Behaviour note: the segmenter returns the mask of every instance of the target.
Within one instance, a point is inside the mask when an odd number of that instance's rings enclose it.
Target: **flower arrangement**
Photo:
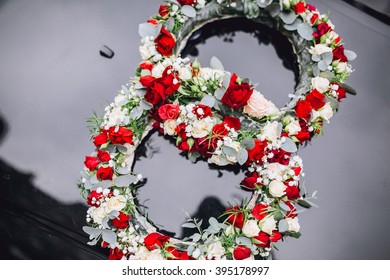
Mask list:
[[[109,259],[237,259],[270,258],[270,252],[277,242],[288,237],[300,237],[300,226],[298,216],[304,209],[297,210],[297,205],[308,208],[314,205],[315,192],[310,197],[299,179],[304,176],[301,158],[295,154],[298,148],[322,132],[323,122],[329,122],[347,92],[355,94],[354,90],[344,82],[352,71],[348,63],[357,56],[351,51],[346,51],[327,14],[322,16],[315,7],[303,1],[293,0],[172,0],[161,6],[157,15],[140,25],[139,32],[142,38],[140,47],[141,61],[135,75],[128,84],[124,85],[112,103],[106,107],[103,120],[96,119],[91,133],[96,151],[86,157],[79,186],[89,205],[84,231],[89,234],[91,246],[101,242],[101,246],[110,248]],[[135,150],[152,129],[158,129],[160,133],[175,138],[177,149],[188,154],[188,158],[194,162],[200,157],[217,166],[234,165],[244,166],[248,172],[241,183],[242,187],[253,192],[250,200],[242,204],[229,207],[221,217],[210,218],[208,227],[203,229],[201,221],[189,217],[183,227],[196,228],[198,232],[182,240],[175,239],[158,232],[155,226],[139,210],[135,203],[136,191],[143,179],[141,174],[134,174],[132,170]],[[193,62],[178,55],[188,36],[195,29],[210,20],[234,15],[256,19],[281,31],[291,39],[300,67],[299,83],[289,103],[284,107],[279,109],[259,92],[248,79],[226,71],[219,60],[213,56],[209,67],[202,67],[197,60]]]

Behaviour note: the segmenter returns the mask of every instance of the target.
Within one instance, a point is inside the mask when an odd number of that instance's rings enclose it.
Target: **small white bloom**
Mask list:
[[[258,221],[254,220],[248,220],[244,225],[242,229],[243,234],[247,236],[248,237],[252,237],[256,236],[260,233],[260,229],[258,225]]]
[[[323,93],[329,90],[330,88],[330,83],[328,79],[317,76],[318,77],[312,78],[311,83],[313,88],[318,90],[319,92]]]
[[[272,142],[277,140],[279,138],[278,129],[278,122],[274,121],[275,122],[268,122],[262,130],[262,136],[264,136],[267,140]]]
[[[276,222],[273,216],[268,216],[261,220],[259,224],[261,231],[268,233],[270,235],[272,235],[272,231],[276,229]]]
[[[284,185],[285,184],[276,180],[273,180],[269,185],[269,191],[272,196],[277,197],[283,197],[281,196],[285,195],[286,186]]]
[[[286,221],[287,222],[289,226],[288,230],[292,232],[299,232],[300,228],[299,221],[298,217],[294,217],[296,218],[287,218]]]
[[[293,121],[289,123],[286,127],[286,131],[287,130],[289,135],[294,135],[298,134],[301,130],[301,128],[299,124],[299,121],[294,119]]]

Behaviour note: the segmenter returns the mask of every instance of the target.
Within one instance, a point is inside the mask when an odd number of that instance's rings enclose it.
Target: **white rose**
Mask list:
[[[311,83],[313,88],[318,90],[319,92],[323,93],[329,90],[330,88],[330,83],[328,79],[320,77],[314,77],[316,78],[312,78]]]
[[[278,176],[283,176],[283,175],[287,168],[287,166],[277,163],[272,163],[267,166],[266,170],[269,171],[271,176],[270,177],[276,178]]]
[[[268,233],[270,235],[272,235],[272,231],[276,229],[276,222],[273,216],[268,216],[262,220],[261,221],[259,224],[261,231]]]
[[[300,228],[298,217],[294,217],[296,218],[287,218],[286,221],[287,222],[289,226],[288,230],[292,232],[299,232]]]
[[[277,197],[281,197],[286,194],[285,193],[286,187],[284,183],[274,180],[269,184],[269,191],[272,196]]]
[[[318,56],[324,53],[330,52],[330,53],[332,52],[332,48],[325,46],[327,45],[322,44],[318,44],[314,47],[311,47],[310,51],[309,52],[314,55],[318,55]]]
[[[194,121],[191,133],[194,138],[201,138],[207,136],[211,131],[213,127],[213,123],[209,117],[203,119]]]
[[[323,108],[320,109],[319,112],[322,118],[328,122],[329,122],[330,119],[333,115],[333,110],[330,104],[331,103],[326,103]]]
[[[257,118],[261,118],[265,116],[269,116],[278,115],[279,111],[277,107],[270,101],[265,98],[261,93],[255,90],[252,94],[244,108],[244,113]]]
[[[102,221],[107,215],[108,214],[105,208],[103,207],[99,207],[92,210],[91,215],[91,216],[94,221],[95,222],[100,225],[102,224]]]
[[[187,67],[182,67],[181,69],[180,67],[179,73],[179,77],[180,79],[185,81],[188,80],[192,78],[192,74],[191,70]]]
[[[123,209],[126,205],[127,200],[126,199],[124,196],[120,195],[116,196],[114,196],[109,199],[106,205],[106,211],[109,213],[114,210],[119,211]]]
[[[254,220],[248,220],[244,225],[242,229],[243,234],[247,236],[248,237],[252,237],[256,236],[260,233],[260,229],[258,225],[258,221]]]
[[[140,54],[143,60],[146,60],[153,56],[157,53],[155,45],[150,45],[146,44],[139,47]]]
[[[265,137],[267,140],[272,142],[278,139],[279,138],[278,127],[278,122],[274,121],[275,122],[268,122],[262,130],[262,131],[261,135]]]
[[[218,240],[216,240],[210,244],[207,249],[208,254],[207,254],[209,259],[212,259],[214,256],[216,260],[220,259],[225,254],[225,250],[222,245],[220,241]]]
[[[345,73],[343,72],[349,73],[351,72],[351,68],[349,66],[346,62],[339,62],[339,63],[336,68],[337,73]]]
[[[298,134],[301,130],[301,127],[298,120],[295,120],[291,122],[286,126],[286,130],[287,130],[289,135],[294,135]]]
[[[163,128],[166,135],[167,134],[171,136],[176,134],[176,132],[175,130],[177,126],[177,124],[176,120],[167,119],[163,124]]]
[[[135,259],[140,260],[163,260],[162,253],[161,255],[161,250],[156,249],[152,251],[149,251],[145,246],[141,246],[135,253]]]
[[[153,77],[158,78],[162,77],[162,75],[166,67],[161,63],[158,63],[158,64],[154,66],[151,73]]]

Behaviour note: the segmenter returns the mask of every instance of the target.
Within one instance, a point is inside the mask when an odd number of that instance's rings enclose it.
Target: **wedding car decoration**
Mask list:
[[[301,158],[296,154],[298,147],[303,146],[315,136],[321,134],[324,121],[328,123],[338,108],[339,102],[346,97],[346,92],[356,93],[344,82],[352,71],[348,63],[357,56],[351,51],[345,50],[342,42],[327,14],[323,15],[313,6],[304,1],[292,0],[177,0],[161,5],[157,14],[138,27],[141,38],[140,52],[142,60],[133,79],[120,90],[112,103],[106,107],[103,120],[96,118],[92,136],[96,150],[86,158],[79,187],[89,206],[84,231],[89,234],[90,245],[99,244],[110,249],[109,259],[236,259],[270,258],[270,252],[280,240],[290,237],[298,238],[300,234],[299,214],[298,205],[308,208],[314,205],[315,192],[309,196],[299,178],[304,177]],[[136,149],[152,129],[158,129],[160,133],[174,138],[178,149],[187,154],[192,161],[202,158],[217,166],[238,165],[245,167],[247,172],[241,183],[242,188],[252,191],[252,197],[240,205],[230,205],[222,216],[210,218],[207,227],[201,225],[206,223],[189,217],[183,227],[195,228],[198,232],[181,240],[164,235],[140,211],[135,202],[138,188],[143,179],[142,174],[133,174],[132,167]],[[290,39],[299,65],[299,82],[287,105],[279,109],[261,93],[248,79],[226,70],[218,59],[213,57],[209,67],[202,67],[199,62],[180,57],[180,53],[191,33],[210,21],[241,15],[277,29]]]

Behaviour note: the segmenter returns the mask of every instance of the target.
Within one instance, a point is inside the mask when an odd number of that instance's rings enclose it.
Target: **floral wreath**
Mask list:
[[[83,228],[91,240],[88,244],[95,245],[101,239],[101,246],[110,248],[109,259],[236,259],[271,258],[271,248],[276,248],[275,243],[289,236],[297,238],[301,235],[298,214],[306,209],[296,210],[298,204],[306,208],[314,206],[315,192],[310,197],[299,180],[302,175],[302,159],[295,154],[299,146],[303,145],[322,132],[323,121],[328,122],[338,108],[339,101],[355,91],[343,82],[352,71],[348,62],[356,57],[355,52],[344,50],[340,36],[336,33],[328,15],[321,15],[314,6],[298,0],[169,0],[166,5],[161,5],[158,14],[139,26],[139,33],[142,38],[140,49],[142,60],[134,78],[120,90],[113,103],[106,107],[103,119],[93,118],[92,135],[96,150],[92,155],[86,157],[79,187],[89,206],[86,219],[88,225]],[[154,225],[140,211],[135,203],[136,191],[142,181],[142,175],[133,173],[132,168],[135,150],[153,128],[174,138],[178,149],[188,154],[189,159],[195,162],[199,157],[207,159],[209,163],[221,166],[238,164],[247,168],[246,178],[242,179],[241,186],[252,191],[252,196],[249,201],[229,207],[221,217],[210,218],[206,229],[202,228],[202,221],[189,217],[183,227],[198,229],[198,233],[180,240],[159,233]],[[224,18],[244,16],[279,30],[290,39],[299,65],[299,82],[287,105],[280,109],[256,90],[249,80],[226,71],[219,60],[213,56],[209,67],[201,67],[198,61],[193,62],[178,55],[192,32],[208,22]]]

